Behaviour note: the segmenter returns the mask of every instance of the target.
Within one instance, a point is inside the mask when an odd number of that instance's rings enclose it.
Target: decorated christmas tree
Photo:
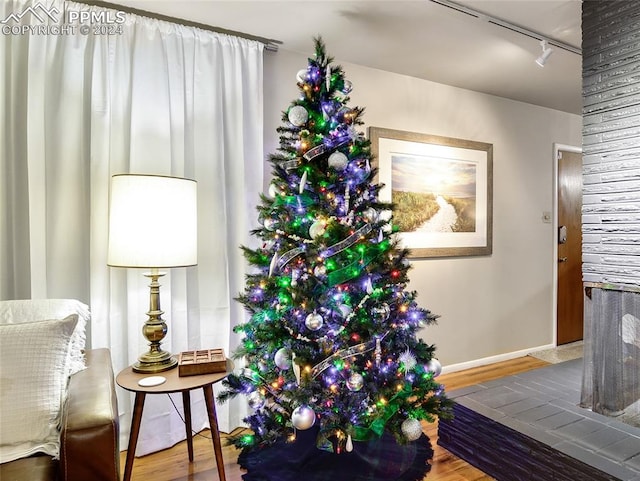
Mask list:
[[[379,201],[369,142],[358,129],[364,109],[348,106],[351,85],[340,66],[333,64],[321,39],[315,39],[315,56],[309,59],[307,68],[296,73],[300,94],[283,114],[278,152],[268,158],[273,167],[273,181],[258,207],[261,228],[251,232],[262,240],[260,249],[242,248],[255,272],[247,277],[245,291],[238,297],[250,314],[250,321],[236,328],[244,340],[234,357],[245,359],[245,367],[225,381],[226,391],[219,396],[222,401],[238,394],[247,394],[252,413],[245,419],[253,432],[234,438],[235,445],[247,450],[297,438],[296,434],[314,427],[317,448],[335,453],[351,452],[357,443],[368,442],[390,432],[399,446],[422,437],[421,420],[433,421],[435,415],[446,415],[449,404],[436,378],[441,368],[434,356],[434,347],[417,338],[417,331],[435,321],[436,316],[416,304],[416,293],[407,290],[409,264],[406,250],[400,247],[393,233],[391,205]]]

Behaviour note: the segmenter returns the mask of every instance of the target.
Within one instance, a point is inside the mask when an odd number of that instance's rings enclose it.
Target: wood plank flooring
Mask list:
[[[133,466],[132,481],[146,481],[151,479],[155,481],[218,481],[218,477],[209,430],[205,430],[201,434],[194,437],[194,463],[188,462],[186,442],[182,442],[171,448],[136,459]],[[440,380],[449,391],[542,367],[549,363],[529,356],[449,374],[441,375]],[[429,481],[489,481],[494,479],[437,445],[437,423],[424,424],[424,432],[430,439],[434,449],[431,471],[425,479]],[[234,447],[227,446],[223,437],[222,441],[226,476],[227,481],[241,481],[243,472],[236,463],[238,454]],[[121,470],[124,471],[126,451],[121,452]]]

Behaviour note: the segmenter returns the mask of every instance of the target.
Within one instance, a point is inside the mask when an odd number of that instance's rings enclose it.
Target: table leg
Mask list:
[[[146,394],[143,392],[136,392],[129,439],[123,481],[130,481],[132,472],[132,468],[135,455],[135,451],[139,434],[145,398]]]
[[[212,385],[211,384],[203,386],[204,394],[211,431],[214,450],[219,477],[220,481],[226,481],[222,451],[216,411]]]
[[[189,461],[193,462],[194,457],[193,450],[193,441],[192,420],[191,415],[190,394],[188,390],[182,392],[184,415],[185,413],[185,421],[186,435],[188,450]]]

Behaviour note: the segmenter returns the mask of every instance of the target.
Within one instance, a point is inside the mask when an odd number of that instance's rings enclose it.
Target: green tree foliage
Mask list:
[[[358,130],[364,109],[348,106],[351,85],[340,66],[332,64],[320,39],[315,40],[315,55],[297,77],[300,94],[282,115],[279,150],[270,156],[274,176],[268,195],[263,196],[258,209],[262,227],[252,233],[263,241],[259,249],[242,248],[255,272],[247,277],[245,291],[238,297],[250,314],[250,320],[235,330],[243,335],[243,343],[234,356],[245,360],[245,368],[228,378],[221,401],[242,393],[247,395],[252,412],[246,420],[254,433],[234,439],[236,445],[248,449],[269,444],[283,438],[294,439],[296,430],[319,426],[318,446],[333,451],[349,450],[353,442],[367,441],[389,430],[401,444],[416,439],[415,422],[447,414],[449,403],[435,377],[440,372],[433,347],[415,336],[418,330],[434,322],[437,316],[417,305],[415,292],[407,291],[407,251],[398,247],[392,233],[390,204],[378,202],[379,185],[374,183],[369,141]]]

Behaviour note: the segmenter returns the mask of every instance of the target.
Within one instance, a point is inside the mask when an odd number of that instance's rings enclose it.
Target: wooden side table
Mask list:
[[[123,481],[130,481],[142,416],[145,398],[147,394],[165,394],[178,392],[182,394],[185,418],[185,423],[189,460],[193,462],[193,439],[191,419],[190,391],[199,388],[203,389],[211,431],[214,451],[220,481],[226,481],[223,457],[212,385],[223,379],[234,370],[232,360],[227,360],[226,372],[179,377],[177,368],[156,374],[166,378],[165,382],[159,385],[146,387],[138,385],[140,380],[151,376],[150,374],[133,372],[131,366],[121,371],[116,378],[117,384],[127,390],[135,393],[135,399]]]

